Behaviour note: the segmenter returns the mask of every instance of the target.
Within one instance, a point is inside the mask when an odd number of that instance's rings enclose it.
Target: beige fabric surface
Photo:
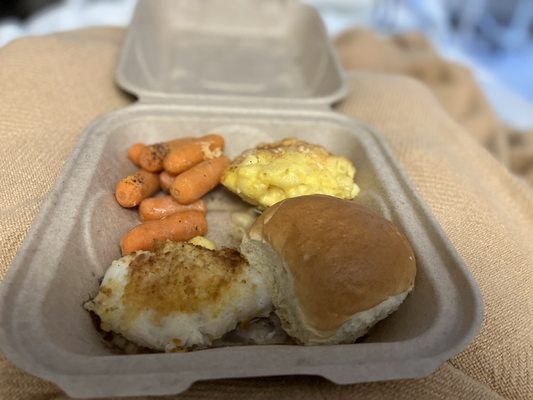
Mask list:
[[[382,133],[479,283],[485,302],[484,322],[479,335],[468,348],[425,379],[338,386],[316,377],[291,377],[200,382],[177,398],[210,399],[308,399],[333,398],[386,399],[533,399],[533,244],[533,193],[526,184],[515,177],[479,143],[476,134],[470,134],[449,115],[426,87],[412,79],[388,74],[357,72],[349,75],[349,83],[353,89],[338,110],[373,125]],[[115,29],[91,29],[38,38],[19,40],[0,50],[0,136],[2,140],[0,212],[2,216],[0,231],[0,276],[6,271],[40,206],[85,126],[99,114],[125,105],[130,100],[113,86],[113,69],[123,32]],[[56,399],[67,397],[54,385],[24,373],[0,356],[0,399]]]
[[[409,33],[388,37],[364,29],[352,29],[338,36],[335,43],[344,68],[405,75],[415,78],[428,86],[446,111],[469,133],[512,171],[533,186],[533,132],[518,132],[506,126],[499,121],[475,81],[473,74],[467,67],[446,61],[440,57],[427,41],[418,33]]]

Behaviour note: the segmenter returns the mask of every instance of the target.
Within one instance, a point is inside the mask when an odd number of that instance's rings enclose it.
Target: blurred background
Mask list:
[[[533,1],[528,0],[359,0],[303,0],[320,11],[332,38],[351,27],[365,27],[384,35],[389,35],[406,32],[420,32],[443,58],[468,66],[473,72],[474,77],[500,120],[514,129],[533,129]],[[52,32],[96,25],[126,26],[129,22],[137,0],[0,0],[0,47],[19,37],[44,34]]]

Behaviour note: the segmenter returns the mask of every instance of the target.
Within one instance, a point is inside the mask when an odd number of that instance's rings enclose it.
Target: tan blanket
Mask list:
[[[348,76],[352,91],[337,110],[373,125],[382,133],[479,283],[485,302],[485,318],[480,334],[465,351],[447,362],[426,379],[340,386],[316,377],[290,377],[202,382],[196,384],[179,398],[225,399],[309,399],[332,398],[383,399],[533,399],[533,244],[533,193],[525,183],[514,176],[479,143],[496,150],[493,128],[474,128],[457,117],[439,94],[440,103],[427,87],[410,78],[374,72],[353,72]],[[0,50],[0,104],[1,172],[0,211],[2,218],[0,229],[0,277],[4,274],[26,234],[33,219],[85,126],[99,114],[124,106],[132,100],[113,86],[113,71],[123,32],[117,29],[92,29],[17,41]],[[22,372],[0,356],[0,399],[52,399],[67,398],[56,386]],[[350,44],[345,37],[340,45],[344,61]],[[370,70],[385,70],[377,63]],[[476,87],[466,85],[467,90],[478,91]],[[499,124],[491,117],[492,124]]]
[[[444,61],[420,34],[404,34],[386,38],[365,29],[353,29],[342,34],[336,40],[336,46],[343,66],[350,70],[362,70],[404,75],[412,77],[426,84],[452,118],[513,172],[533,185],[533,132],[518,132],[503,125],[496,117],[474,79],[470,70],[464,66]]]

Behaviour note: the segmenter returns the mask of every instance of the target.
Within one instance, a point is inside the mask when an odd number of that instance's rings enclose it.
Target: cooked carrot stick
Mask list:
[[[199,199],[205,194],[215,187],[219,182],[224,169],[231,163],[227,157],[223,156],[218,158],[206,160],[196,165],[190,169],[182,173],[176,177],[170,188],[170,193],[175,200],[182,204],[189,204]]]
[[[186,211],[186,212],[174,214],[160,220],[147,221],[133,228],[122,237],[120,244],[122,255],[130,254],[139,250],[152,250],[155,241],[163,241],[167,240],[180,241],[186,241],[191,239],[196,236],[203,235],[207,232],[207,223],[204,212],[196,211]]]
[[[128,157],[136,166],[140,166],[139,160],[141,151],[147,146],[145,144],[141,143],[135,143],[129,148],[128,153]]]
[[[141,152],[139,156],[139,162],[141,167],[146,170],[152,172],[157,172],[163,170],[163,160],[168,153],[174,148],[181,145],[189,143],[196,139],[186,137],[188,138],[182,138],[166,142],[159,143],[147,146]]]
[[[175,175],[173,175],[165,171],[163,171],[159,173],[159,179],[160,185],[162,190],[168,193],[171,185],[175,178]]]
[[[158,174],[153,173],[142,170],[139,170],[134,174],[127,177],[118,182],[115,189],[115,195],[116,199],[121,206],[128,208],[136,206],[144,199],[151,196],[159,190],[159,179]]]
[[[164,169],[173,174],[178,174],[207,159],[219,157],[221,156],[224,145],[224,139],[222,136],[215,134],[211,134],[199,138],[195,141],[188,144],[179,146],[170,151],[163,161]]]
[[[198,200],[190,204],[186,205],[180,204],[170,196],[164,196],[160,197],[155,197],[144,199],[139,206],[139,215],[141,220],[144,221],[161,219],[170,215],[180,212],[195,210],[205,213],[206,211],[206,205],[202,200]]]

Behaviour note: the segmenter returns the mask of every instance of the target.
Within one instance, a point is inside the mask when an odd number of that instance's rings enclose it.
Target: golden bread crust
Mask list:
[[[251,240],[260,240],[268,242],[284,261],[293,279],[295,294],[307,323],[316,331],[331,332],[336,330],[356,313],[372,308],[388,298],[406,291],[413,286],[416,272],[415,258],[409,242],[391,222],[355,202],[322,195],[313,195],[287,199],[266,210],[253,225],[249,233]]]

